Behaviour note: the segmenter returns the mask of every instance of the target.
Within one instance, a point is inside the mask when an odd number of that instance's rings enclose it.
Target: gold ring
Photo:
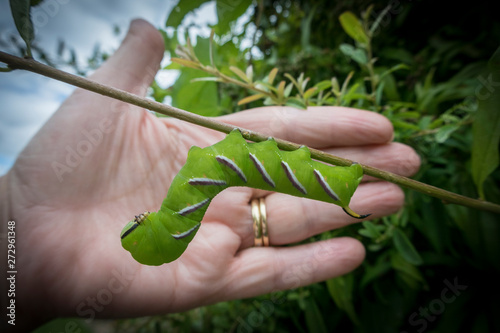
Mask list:
[[[254,246],[259,247],[263,245],[262,236],[261,218],[260,209],[258,204],[259,200],[254,198],[251,202],[251,209],[253,221],[254,241]]]
[[[268,230],[266,209],[264,197],[259,199],[253,199],[251,202],[251,209],[253,222],[254,240],[254,246],[258,247],[263,246],[270,246],[269,241]]]
[[[269,246],[268,226],[267,221],[267,215],[266,210],[265,199],[260,197],[259,201],[261,222],[263,247],[264,246]]]

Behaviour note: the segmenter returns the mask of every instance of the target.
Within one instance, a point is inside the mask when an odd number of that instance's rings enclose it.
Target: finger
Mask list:
[[[94,81],[139,95],[144,96],[159,67],[164,50],[162,37],[156,29],[144,20],[133,20],[127,34],[117,51],[89,78]],[[79,133],[90,128],[96,128],[100,131],[105,133],[110,127],[114,128],[124,115],[130,116],[129,121],[138,121],[144,114],[138,111],[138,107],[82,89],[77,89],[63,104],[59,110],[49,122],[50,130],[56,130],[62,123],[67,124],[71,121],[74,131],[64,134],[73,138],[75,132]],[[80,136],[75,140],[80,141]]]
[[[90,78],[95,81],[121,89],[143,96],[151,83],[159,68],[164,51],[164,44],[161,34],[149,23],[140,19],[131,22],[128,32],[125,38],[118,49]]]
[[[329,230],[333,230],[360,221],[349,216],[338,206],[330,203],[296,197],[279,193],[273,193],[265,197],[266,210],[269,239],[271,246],[295,243]],[[253,196],[252,189],[244,188],[236,188],[222,192],[213,200],[221,200],[226,203],[223,209],[208,209],[206,222],[214,220],[224,223],[240,236],[242,249],[254,246],[254,239],[253,222],[250,201]],[[404,205],[404,193],[398,186],[387,182],[362,183],[353,196],[350,206],[353,210],[361,214],[371,214],[370,219],[388,215],[396,212]]]
[[[414,175],[418,170],[420,166],[420,158],[413,148],[403,144],[395,142],[386,144],[352,147],[341,147],[330,149],[326,149],[325,152],[338,156],[341,156],[357,162],[400,175],[408,177]],[[376,178],[366,176],[363,181],[371,180],[375,180]]]
[[[295,288],[322,281],[348,273],[360,265],[366,255],[363,245],[357,240],[350,238],[336,238],[299,246],[278,248],[252,248],[241,251],[230,266],[230,273],[225,284],[226,295],[229,299],[249,297],[281,290]]]
[[[271,245],[281,245],[295,243],[329,230],[333,230],[360,221],[349,216],[338,206],[329,203],[286,196],[279,194],[274,194],[266,197],[266,205],[269,239]],[[370,219],[392,214],[398,211],[404,205],[404,193],[398,186],[385,182],[362,184],[352,198],[350,207],[355,211],[361,214],[371,213]],[[253,237],[248,237],[241,246],[253,246]]]
[[[310,107],[306,111],[288,107],[264,107],[241,112],[232,115],[221,117],[222,121],[238,126],[264,133],[264,134],[316,148],[322,148],[336,146],[350,146],[387,143],[392,140],[393,134],[392,125],[388,119],[374,112],[341,107]]]

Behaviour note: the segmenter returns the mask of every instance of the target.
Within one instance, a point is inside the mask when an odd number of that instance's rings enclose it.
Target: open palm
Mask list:
[[[137,316],[179,311],[223,300],[248,297],[282,289],[298,287],[346,273],[358,266],[364,258],[364,248],[357,240],[340,238],[300,246],[278,247],[306,239],[312,235],[355,222],[334,205],[246,188],[233,188],[225,191],[214,199],[194,240],[178,261],[158,267],[141,266],[121,247],[119,235],[124,225],[144,210],[157,211],[173,178],[185,161],[189,147],[210,145],[223,138],[223,134],[173,119],[159,118],[139,108],[82,90],[77,90],[60,108],[24,150],[9,173],[1,179],[8,197],[3,208],[9,219],[16,220],[20,298],[27,300],[20,314],[42,321],[55,316],[80,316],[84,318]],[[393,128],[386,119],[376,113],[342,108],[313,108],[303,111],[286,108],[262,108],[222,117],[222,121],[320,149],[405,175],[410,175],[418,169],[419,161],[410,147],[390,142]],[[120,49],[92,76],[93,80],[143,96],[159,66],[164,49],[161,37],[155,29],[144,21],[134,21]],[[361,185],[352,202],[354,210],[381,216],[397,211],[403,203],[403,193],[397,186],[383,182],[366,182]],[[249,200],[266,195],[271,248],[254,248]]]

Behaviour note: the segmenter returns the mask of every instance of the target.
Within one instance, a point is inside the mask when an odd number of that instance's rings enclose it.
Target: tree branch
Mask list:
[[[212,118],[205,117],[134,95],[128,92],[101,84],[94,81],[65,72],[40,63],[32,59],[26,59],[0,52],[0,61],[4,62],[12,69],[24,69],[48,77],[91,91],[172,117],[221,132],[228,133],[237,127],[217,121]],[[456,204],[500,214],[500,206],[491,202],[474,199],[454,193],[405,177],[381,170],[370,166],[362,165],[365,174],[441,199],[446,203]],[[339,157],[311,148],[311,157],[330,164],[345,166],[351,165],[353,161]],[[258,142],[267,140],[268,136],[246,129],[240,128],[244,137],[249,140]],[[287,150],[297,150],[302,145],[279,139],[275,139],[280,149]]]

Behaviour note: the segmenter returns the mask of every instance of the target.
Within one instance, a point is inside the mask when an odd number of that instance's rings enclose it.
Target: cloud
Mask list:
[[[2,112],[0,118],[0,170],[7,171],[14,161],[16,157],[34,135],[43,125],[57,109],[60,104],[71,92],[74,88],[66,84],[28,72],[16,71],[10,73],[2,73],[2,80],[0,80],[1,102],[1,106]]]

